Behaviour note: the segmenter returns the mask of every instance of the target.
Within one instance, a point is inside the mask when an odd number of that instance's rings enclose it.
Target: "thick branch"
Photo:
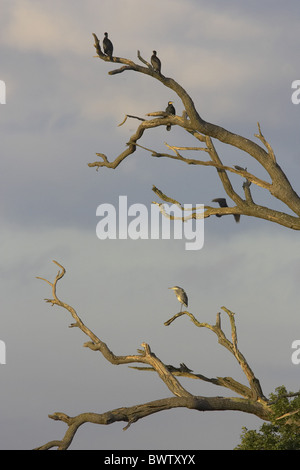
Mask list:
[[[48,416],[55,420],[63,421],[68,425],[68,429],[63,439],[51,441],[37,448],[36,450],[47,450],[55,447],[59,450],[64,450],[68,449],[78,428],[83,424],[88,423],[103,425],[108,425],[117,422],[125,422],[129,424],[123,429],[127,429],[131,424],[137,422],[138,420],[159,412],[176,408],[185,408],[200,411],[222,411],[226,410],[241,411],[247,413],[253,414],[264,420],[269,420],[271,415],[270,409],[262,404],[258,403],[251,403],[248,399],[236,398],[190,396],[192,397],[177,397],[161,399],[140,405],[115,409],[102,414],[94,413],[83,413],[75,417],[70,417],[63,413],[56,413]]]

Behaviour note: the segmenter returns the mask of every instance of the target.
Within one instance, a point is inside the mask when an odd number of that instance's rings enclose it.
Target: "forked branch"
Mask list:
[[[245,396],[263,402],[267,402],[267,400],[263,394],[259,381],[255,376],[253,372],[245,358],[238,348],[237,343],[237,333],[234,313],[225,307],[223,305],[222,309],[229,317],[231,329],[231,342],[226,336],[221,327],[221,314],[217,313],[216,324],[214,325],[204,322],[200,322],[195,318],[193,314],[187,311],[180,312],[175,315],[164,323],[167,327],[178,318],[183,315],[187,315],[196,326],[200,328],[206,328],[212,331],[217,335],[219,344],[226,348],[235,358],[238,362],[248,381],[251,390],[244,389]],[[235,382],[236,390],[233,386],[229,387],[239,393],[243,387],[241,383]],[[229,383],[233,383],[229,381]]]
[[[258,123],[259,134],[255,134],[265,148],[249,139],[229,131],[217,125],[205,121],[199,114],[192,99],[183,87],[173,79],[155,71],[149,62],[142,57],[139,50],[137,56],[143,66],[125,58],[117,57],[110,58],[102,53],[97,36],[94,34],[97,57],[102,60],[116,64],[123,64],[123,66],[109,72],[110,76],[129,71],[145,74],[159,81],[165,86],[175,92],[181,100],[184,110],[182,116],[172,115],[165,116],[163,111],[150,112],[146,114],[153,119],[146,119],[138,126],[137,130],[127,143],[127,148],[111,162],[103,153],[96,154],[102,159],[89,164],[90,167],[105,167],[114,169],[126,158],[135,152],[145,131],[150,131],[153,127],[164,126],[169,123],[173,126],[179,126],[198,140],[206,143],[205,151],[210,155],[211,161],[203,161],[199,159],[184,157],[171,146],[176,155],[151,150],[152,156],[176,159],[190,165],[198,165],[215,167],[223,188],[227,195],[236,205],[232,207],[213,207],[205,205],[204,217],[215,215],[221,216],[230,214],[251,216],[271,221],[295,230],[300,230],[300,198],[291,185],[285,174],[278,164],[271,146],[262,134],[260,124]],[[231,167],[222,163],[212,142],[212,138],[237,148],[254,158],[268,174],[269,181],[265,181],[237,165]],[[283,212],[255,203],[250,192],[250,187],[252,183],[270,192],[270,194],[286,205],[289,211]],[[245,180],[239,187],[244,189],[245,198],[241,197],[230,181],[228,173],[240,175]]]
[[[267,401],[262,394],[259,384],[245,359],[240,352],[237,346],[237,337],[233,313],[224,307],[222,307],[230,319],[232,335],[232,341],[228,340],[221,328],[220,316],[218,313],[216,325],[211,325],[204,323],[199,323],[190,312],[182,312],[174,316],[164,324],[168,325],[181,315],[186,314],[191,318],[195,325],[209,328],[217,334],[219,343],[231,352],[239,362],[250,384],[250,388],[236,381],[230,377],[219,377],[215,379],[209,379],[200,374],[195,374],[183,363],[177,368],[164,364],[151,350],[147,343],[142,343],[142,350],[138,350],[138,354],[134,355],[116,356],[103,341],[94,334],[83,322],[73,307],[59,299],[57,292],[57,282],[62,279],[66,272],[65,268],[56,261],[52,261],[60,268],[53,282],[41,277],[37,277],[51,286],[53,298],[44,300],[52,305],[62,307],[70,313],[75,322],[69,327],[77,327],[91,339],[83,345],[93,351],[98,351],[112,364],[123,364],[142,363],[147,366],[144,370],[151,370],[156,372],[174,396],[130,407],[124,407],[101,413],[82,413],[72,418],[61,412],[56,412],[48,416],[52,419],[64,422],[69,427],[61,440],[53,440],[39,447],[40,451],[55,447],[60,450],[67,449],[70,445],[79,427],[84,423],[109,424],[119,421],[127,423],[124,429],[128,429],[131,424],[142,418],[161,411],[179,407],[200,411],[237,410],[255,415],[265,420],[270,419],[271,412]],[[196,396],[187,391],[179,382],[176,376],[204,380],[233,390],[243,398],[210,397]]]

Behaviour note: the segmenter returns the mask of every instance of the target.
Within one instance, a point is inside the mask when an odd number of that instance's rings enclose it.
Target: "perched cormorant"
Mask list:
[[[151,57],[151,63],[154,70],[155,71],[159,73],[161,73],[161,62],[159,58],[157,57],[157,53],[154,49],[153,54]]]
[[[220,207],[228,207],[227,203],[225,198],[215,198],[217,199],[213,199],[212,202],[216,202],[218,203]],[[240,220],[240,214],[233,214],[234,217],[236,222],[238,223]],[[217,217],[222,217],[222,214],[216,214]]]
[[[112,58],[113,50],[113,45],[109,38],[108,37],[108,33],[106,32],[105,31],[104,36],[105,36],[103,40],[103,47],[104,53],[110,57],[110,59]]]
[[[176,114],[175,107],[174,109],[173,103],[174,102],[170,101],[169,100],[168,105],[165,111],[166,113],[174,115]],[[168,132],[169,131],[171,130],[171,126],[169,123],[166,128]]]

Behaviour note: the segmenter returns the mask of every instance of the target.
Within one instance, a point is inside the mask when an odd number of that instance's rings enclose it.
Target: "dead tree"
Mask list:
[[[109,76],[129,71],[133,71],[147,75],[157,80],[177,94],[183,105],[184,111],[182,116],[170,115],[162,111],[153,112],[147,114],[151,119],[136,118],[142,121],[126,144],[126,149],[112,161],[109,161],[106,155],[102,153],[95,154],[101,159],[87,165],[98,168],[104,167],[115,169],[125,159],[136,151],[138,146],[150,152],[151,156],[158,158],[164,157],[178,160],[189,165],[202,165],[216,168],[217,174],[225,192],[235,205],[231,207],[213,207],[205,205],[202,217],[206,218],[212,215],[226,215],[230,214],[250,216],[268,220],[295,230],[300,230],[300,198],[293,188],[277,161],[273,149],[264,136],[258,122],[258,133],[254,135],[261,142],[262,146],[249,139],[231,132],[215,124],[207,122],[201,118],[192,99],[183,87],[173,79],[155,71],[150,63],[145,60],[138,50],[137,55],[143,66],[125,58],[106,56],[102,51],[97,36],[93,34],[95,41],[96,57],[102,60],[118,64],[123,64],[122,67],[110,71]],[[166,144],[166,146],[170,152],[161,152],[140,146],[139,142],[145,132],[159,126],[165,126],[169,124],[179,126],[195,138],[197,142],[201,142],[204,146],[186,147],[176,147]],[[230,166],[224,165],[214,146],[212,138],[239,149],[255,159],[267,173],[269,177],[269,181],[259,178],[245,168],[238,165]],[[252,183],[268,191],[275,198],[283,203],[287,209],[286,213],[259,204],[254,201],[250,189]],[[238,189],[243,188],[244,197],[241,197],[228,176],[233,173],[243,178],[243,182]],[[197,157],[193,158],[184,156],[183,152],[204,152],[209,155],[209,160],[204,161]],[[153,185],[153,190],[159,198],[166,202],[170,197]],[[172,196],[171,198],[179,207],[181,203]],[[193,217],[198,218],[199,214],[193,212]]]
[[[115,365],[132,364],[142,364],[142,366],[133,366],[141,372],[156,372],[169,390],[172,396],[138,405],[123,407],[100,413],[84,412],[76,416],[71,417],[61,412],[55,412],[49,415],[51,419],[61,421],[67,424],[68,428],[62,440],[53,440],[37,448],[37,450],[47,450],[53,448],[60,450],[68,449],[78,429],[82,424],[89,423],[107,425],[117,422],[126,422],[125,431],[131,425],[139,420],[155,413],[176,408],[185,408],[197,411],[216,411],[233,410],[255,415],[263,420],[271,420],[272,410],[268,401],[264,395],[259,381],[255,376],[246,359],[238,348],[238,343],[235,319],[234,313],[222,306],[222,310],[229,318],[231,330],[231,339],[227,338],[221,326],[221,312],[217,313],[215,325],[199,322],[192,313],[185,311],[179,312],[165,322],[164,326],[168,326],[178,318],[184,315],[188,316],[196,327],[210,329],[217,337],[219,344],[228,350],[239,364],[247,380],[248,385],[243,384],[230,377],[220,377],[210,378],[190,370],[186,364],[182,363],[178,367],[171,365],[167,365],[151,351],[150,345],[142,343],[136,354],[117,356],[109,349],[108,345],[86,326],[73,307],[61,300],[57,294],[57,282],[63,278],[66,271],[64,267],[56,261],[52,261],[60,268],[53,282],[39,277],[51,286],[53,298],[44,300],[53,306],[55,305],[61,307],[69,312],[74,320],[69,326],[78,328],[91,339],[83,345],[93,351],[101,353],[106,360]],[[214,385],[227,388],[239,396],[227,397],[216,396],[210,397],[194,395],[181,385],[178,378],[185,377],[208,382]]]
[[[175,92],[182,102],[184,109],[182,116],[170,115],[163,111],[148,113],[147,119],[127,114],[121,125],[129,118],[135,118],[141,121],[136,130],[127,143],[125,150],[111,162],[104,153],[98,153],[99,160],[88,165],[97,169],[103,167],[115,169],[125,159],[140,147],[148,151],[154,157],[175,159],[187,164],[214,167],[225,192],[235,205],[231,207],[224,203],[220,203],[220,207],[205,206],[204,218],[214,215],[222,216],[230,214],[256,217],[271,221],[295,230],[300,230],[300,199],[277,162],[272,148],[263,135],[259,124],[256,136],[263,146],[214,124],[204,121],[200,116],[190,96],[174,79],[166,77],[160,71],[156,71],[138,52],[138,58],[144,65],[140,65],[128,59],[105,55],[102,51],[97,36],[94,34],[97,57],[104,61],[123,65],[108,73],[112,75],[132,71],[145,74],[157,80]],[[52,287],[52,299],[44,299],[51,304],[62,308],[69,312],[75,321],[69,326],[79,328],[90,340],[83,345],[92,351],[101,353],[106,360],[115,365],[129,364],[141,373],[156,372],[171,393],[170,397],[128,407],[123,407],[100,413],[85,412],[73,417],[61,412],[55,412],[48,416],[52,419],[64,422],[68,427],[63,438],[51,441],[37,448],[41,450],[56,448],[60,450],[68,449],[79,427],[85,423],[108,425],[118,421],[126,423],[125,429],[139,420],[155,413],[180,407],[200,411],[213,411],[234,410],[254,415],[267,422],[273,418],[272,404],[264,395],[259,381],[238,346],[236,325],[234,313],[225,307],[221,307],[222,312],[217,312],[215,325],[198,321],[190,311],[179,312],[163,323],[168,326],[182,316],[188,317],[196,327],[209,329],[215,334],[220,345],[229,351],[240,366],[247,381],[247,386],[231,377],[219,377],[209,378],[198,372],[192,371],[184,362],[178,366],[165,364],[162,358],[158,358],[147,343],[142,343],[136,354],[117,356],[111,351],[107,344],[85,325],[73,307],[59,299],[57,292],[57,284],[65,274],[65,268],[56,261],[53,262],[60,268],[53,282],[40,277]],[[203,146],[187,147],[176,147],[166,144],[168,150],[164,153],[143,147],[139,142],[145,132],[159,126],[179,126],[196,139]],[[246,153],[257,161],[269,176],[269,181],[265,181],[239,165],[227,166],[223,164],[213,143],[212,139],[228,144]],[[181,377],[204,381],[230,390],[238,396],[231,397],[214,396],[210,397],[194,395],[179,383]],[[272,196],[285,204],[288,212],[281,212],[254,202],[250,189],[252,183],[270,192]],[[245,180],[242,185],[244,197],[240,196],[230,181],[229,174],[237,174]],[[162,201],[175,203],[182,207],[180,202],[153,186],[153,191]],[[208,160],[183,156],[183,152],[204,152],[210,156]],[[221,325],[221,315],[230,323],[231,339],[226,336]]]

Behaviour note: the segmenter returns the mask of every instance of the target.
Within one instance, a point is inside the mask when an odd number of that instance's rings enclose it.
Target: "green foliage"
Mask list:
[[[292,394],[287,392],[285,386],[276,388],[276,394],[270,394],[271,409],[273,413],[271,421],[262,425],[258,431],[254,430],[248,430],[245,426],[241,435],[241,442],[234,450],[300,450],[300,393],[293,398],[286,396]],[[298,410],[298,412],[280,419],[278,418],[288,413],[292,413]]]

